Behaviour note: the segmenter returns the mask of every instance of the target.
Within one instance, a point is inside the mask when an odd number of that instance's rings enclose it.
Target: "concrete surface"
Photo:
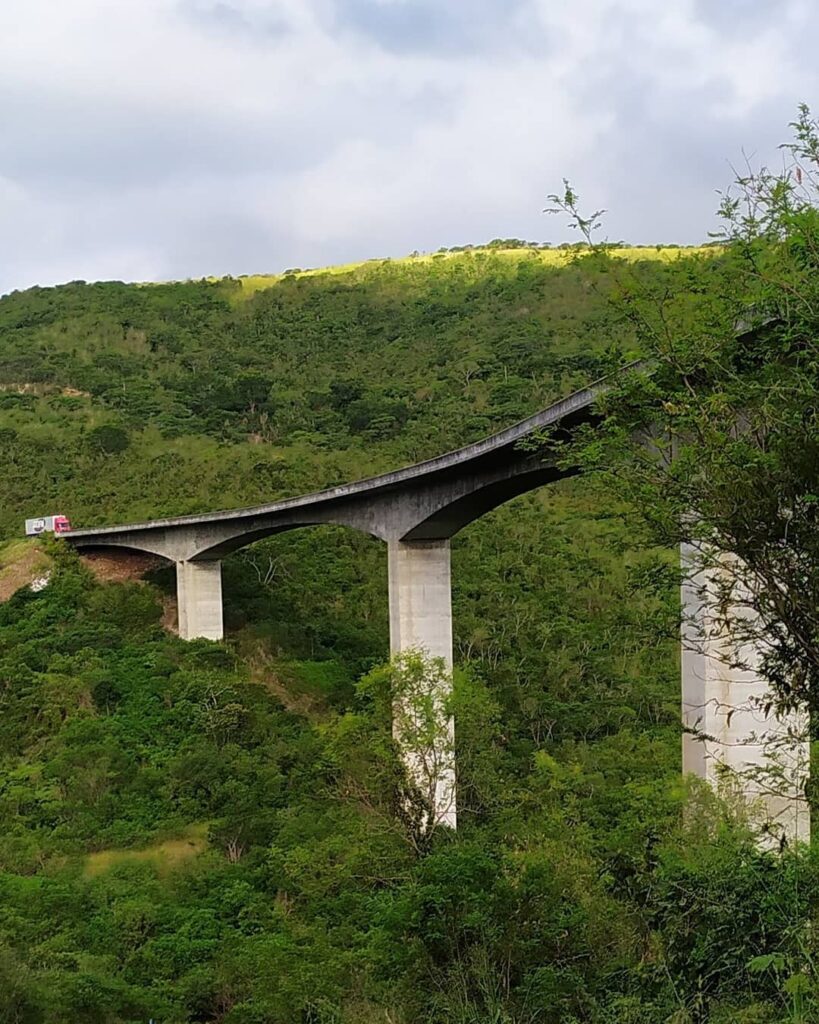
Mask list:
[[[390,617],[390,646],[393,655],[416,650],[431,659],[442,659],[445,671],[439,674],[430,674],[430,697],[441,732],[426,749],[418,750],[403,741],[400,723],[405,717],[398,712],[395,716],[394,735],[403,750],[408,771],[433,806],[434,824],[442,824],[454,829],[457,825],[454,721],[445,708],[451,693],[453,661],[450,562],[450,545],[448,540],[432,541],[392,541],[388,547],[389,607]]]
[[[682,569],[688,576],[682,585],[682,649],[681,653],[683,736],[683,772],[697,775],[727,796],[742,796],[750,817],[766,845],[777,846],[780,839],[810,841],[810,817],[804,789],[809,775],[810,748],[805,716],[795,712],[779,716],[764,709],[770,698],[769,686],[760,673],[761,652],[752,640],[755,624],[753,613],[745,604],[741,585],[736,585],[735,560],[732,556],[703,555],[687,544],[681,549]],[[733,581],[736,601],[728,606],[724,599]]]
[[[198,562],[180,561],[176,564],[179,636],[187,640],[198,638],[217,640],[223,639],[223,618],[221,561],[215,560]]]

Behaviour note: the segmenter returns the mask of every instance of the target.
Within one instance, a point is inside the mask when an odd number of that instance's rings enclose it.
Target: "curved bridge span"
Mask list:
[[[266,536],[309,525],[336,524],[360,530],[388,543],[390,645],[393,655],[416,649],[443,661],[450,674],[453,658],[450,559],[450,539],[464,526],[513,497],[576,472],[558,465],[544,447],[519,443],[543,430],[564,440],[577,425],[596,422],[595,400],[610,386],[605,379],[579,391],[511,427],[459,450],[386,474],[265,505],[70,532],[62,538],[80,550],[122,548],[158,555],[176,563],[180,637],[223,639],[221,560],[225,555]],[[744,659],[729,656],[724,639],[713,641],[719,613],[706,598],[714,584],[699,573],[683,586],[683,626],[682,647],[683,771],[698,775],[718,787],[725,770],[764,767],[767,755],[758,739],[763,726],[772,740],[787,735],[792,723],[747,711],[748,693],[763,694],[766,684],[760,680],[756,655],[749,672],[735,666]],[[748,800],[761,805],[763,816],[774,823],[772,834],[801,839],[809,837],[809,820],[800,778],[786,795],[760,794],[758,784],[739,783]],[[437,767],[429,803],[433,822],[456,827],[456,783],[452,721],[446,721],[433,760]],[[424,756],[404,742],[396,729],[410,775],[418,777]],[[620,373],[647,368],[645,363],[635,363]]]
[[[447,541],[468,523],[515,496],[571,474],[559,468],[543,454],[522,449],[518,443],[541,430],[552,430],[567,437],[569,429],[594,418],[593,403],[606,386],[601,382],[577,392],[508,429],[460,449],[399,470],[314,493],[259,506],[107,527],[75,530],[65,536],[76,548],[122,547],[159,555],[173,561],[210,562],[270,534],[308,525],[329,524],[346,525],[389,542]]]

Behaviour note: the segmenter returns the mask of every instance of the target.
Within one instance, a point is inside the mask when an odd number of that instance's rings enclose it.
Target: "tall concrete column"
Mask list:
[[[418,650],[430,659],[442,659],[445,671],[437,675],[431,685],[436,688],[431,697],[442,706],[450,695],[453,658],[450,560],[449,540],[433,541],[392,541],[388,546],[389,580],[390,642],[392,655]],[[431,782],[434,793],[432,799],[435,822],[455,828],[457,822],[454,741],[454,722],[441,708],[441,735],[433,751],[407,750],[405,739],[395,727],[395,738],[402,747],[409,772],[424,790],[430,788],[430,764],[434,765],[434,777]]]
[[[775,847],[783,836],[789,841],[810,841],[810,818],[805,796],[810,754],[806,715],[794,712],[780,717],[764,709],[771,691],[760,671],[761,651],[747,634],[753,632],[754,614],[738,597],[726,610],[725,603],[736,560],[729,554],[710,559],[704,568],[698,551],[686,544],[680,548],[684,579],[682,590],[682,709],[685,732],[683,736],[683,771],[704,779],[717,790],[744,800],[750,820],[759,828],[762,845]],[[741,595],[741,585],[734,584],[733,595]]]
[[[198,638],[217,640],[223,639],[223,619],[221,561],[180,561],[176,562],[179,633],[180,637],[187,640]]]

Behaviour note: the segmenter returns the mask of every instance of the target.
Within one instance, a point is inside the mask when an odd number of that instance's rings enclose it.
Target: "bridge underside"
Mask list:
[[[482,466],[468,465],[468,472],[436,473],[423,479],[344,496],[310,496],[298,504],[287,502],[268,508],[241,510],[212,517],[194,517],[121,528],[79,531],[66,537],[79,550],[107,547],[121,547],[158,555],[175,562],[215,560],[268,536],[293,529],[317,525],[344,525],[386,541],[448,540],[468,524],[512,498],[573,474],[536,455],[511,452],[504,458],[484,459]]]

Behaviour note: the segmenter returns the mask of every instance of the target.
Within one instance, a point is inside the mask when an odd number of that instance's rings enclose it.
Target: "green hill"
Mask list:
[[[654,1024],[661,1021],[774,1021],[778,997],[775,973],[748,972],[750,958],[788,939],[793,879],[735,834],[704,828],[695,806],[682,825],[674,601],[669,554],[641,548],[623,511],[591,481],[575,481],[518,499],[468,528],[456,541],[453,556],[461,829],[419,857],[393,813],[375,671],[387,654],[385,556],[377,541],[335,528],[298,531],[259,543],[225,562],[226,644],[183,643],[162,628],[174,580],[160,567],[144,582],[102,583],[59,544],[49,546],[52,580],[43,590],[20,589],[0,613],[0,1022],[222,1022],[226,1024],[396,1022]],[[558,251],[484,249],[267,277],[146,285],[76,283],[10,294],[0,301],[0,533],[9,544],[3,565],[19,564],[23,517],[60,511],[84,526],[250,504],[350,480],[446,451],[511,423],[614,367],[632,344],[605,308],[611,272]],[[621,251],[636,273],[674,282],[687,260],[714,257],[670,249]],[[811,880],[802,871],[799,901],[811,900]]]
[[[115,518],[186,512],[271,499],[442,452],[523,417],[611,366],[605,350],[621,343],[594,320],[607,274],[583,275],[559,251],[483,250],[361,265],[350,269],[260,278],[138,286],[116,283],[80,284],[14,293],[0,300],[0,422],[2,450],[16,468],[6,493],[0,527],[8,536],[18,533],[20,514],[56,503],[85,526]],[[679,250],[632,250],[655,268]]]

